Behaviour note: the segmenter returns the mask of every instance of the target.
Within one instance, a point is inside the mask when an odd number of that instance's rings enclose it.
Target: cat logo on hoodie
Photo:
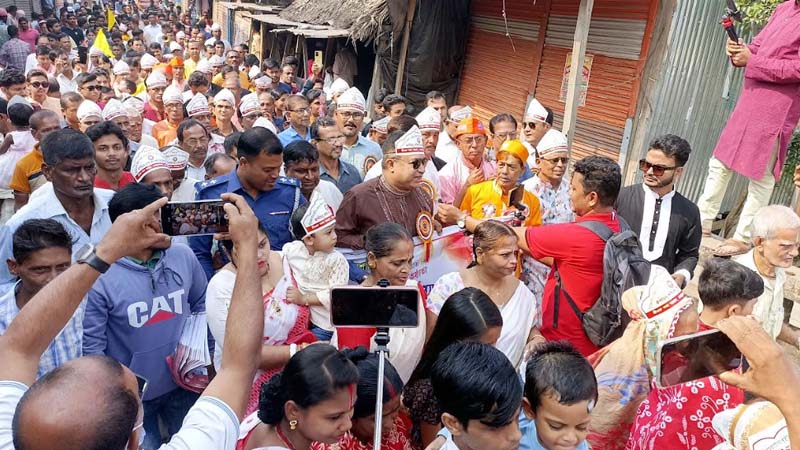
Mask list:
[[[168,294],[167,297],[161,296],[154,297],[150,303],[143,301],[130,304],[127,309],[130,327],[139,328],[146,325],[151,325],[171,319],[182,314],[182,304],[183,296],[185,291],[181,289]]]

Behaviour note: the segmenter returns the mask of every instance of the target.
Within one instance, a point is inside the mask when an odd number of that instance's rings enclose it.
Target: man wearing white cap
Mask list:
[[[102,112],[102,117],[104,121],[111,121],[120,128],[128,139],[131,139],[127,136],[130,134],[130,119],[124,105],[119,100],[112,98],[106,105]]]
[[[425,151],[426,163],[422,186],[432,195],[430,196],[439,202],[441,188],[438,170],[432,158],[436,158],[434,154],[439,133],[440,127],[440,115],[435,109],[428,107],[419,114],[416,119],[417,124],[423,139],[423,146]],[[382,167],[378,165],[374,165],[367,173],[364,179],[366,181],[381,176],[382,172]],[[440,160],[443,166],[444,162]],[[404,129],[400,131],[408,131]]]
[[[166,76],[162,73],[157,71],[150,74],[147,78],[145,84],[146,84],[148,99],[144,106],[143,117],[156,123],[164,120],[164,110],[163,95],[167,85]]]
[[[574,221],[574,215],[569,194],[569,183],[563,180],[569,165],[569,150],[566,136],[559,131],[550,128],[535,148],[534,163],[539,169],[537,174],[523,183],[524,188],[537,196],[541,201],[542,224],[567,223]]]
[[[356,88],[350,88],[340,95],[337,100],[336,110],[334,115],[337,125],[345,138],[341,159],[357,168],[362,179],[374,164],[381,160],[383,155],[379,146],[360,134],[364,122],[366,102],[361,92]]]
[[[131,151],[134,155],[140,145],[145,145],[157,148],[158,144],[151,134],[154,124],[153,122],[143,118],[142,113],[145,104],[138,97],[129,97],[123,102],[129,119],[129,133],[128,137],[131,145]]]
[[[206,126],[210,128],[211,118],[211,110],[207,99],[205,95],[201,93],[197,93],[186,103],[186,111],[189,118],[197,120]]]
[[[78,108],[77,115],[81,132],[85,132],[89,127],[98,123],[102,120],[102,110],[97,104],[89,100],[84,100]]]
[[[199,180],[188,177],[187,172],[187,167],[189,159],[189,154],[175,146],[165,148],[162,153],[165,158],[172,177],[174,191],[170,200],[180,202],[187,202],[194,201],[197,192],[195,185]]]
[[[211,79],[213,80],[217,75],[221,73],[222,68],[225,63],[224,57],[217,55],[212,55],[208,60],[211,67]]]
[[[289,96],[286,102],[286,112],[290,125],[287,129],[281,132],[278,137],[284,147],[293,141],[300,140],[310,141],[310,135],[309,131],[310,121],[310,115],[309,102],[305,96],[295,94]]]
[[[211,27],[211,37],[205,41],[205,46],[212,45],[212,46],[218,41],[222,41],[224,45],[226,50],[230,48],[230,44],[227,40],[222,38],[222,33],[220,25],[218,23],[214,23]]]
[[[154,66],[158,64],[158,60],[155,57],[148,53],[144,53],[140,60],[140,65],[142,72],[142,77],[146,79],[152,72]]]
[[[539,199],[542,225],[574,222],[574,215],[569,194],[569,180],[563,180],[569,165],[569,155],[567,139],[563,133],[554,129],[549,129],[545,135],[539,140],[532,156],[528,158],[528,164],[539,168],[538,172],[532,177],[523,182],[524,189],[532,193]],[[537,298],[541,298],[547,278],[551,270],[550,266],[543,264],[527,255],[522,258],[522,268],[521,279]]]
[[[372,141],[376,143],[380,146],[384,143],[388,134],[388,128],[390,117],[386,116],[381,119],[372,122],[368,133],[368,138]]]
[[[539,142],[552,127],[553,119],[553,113],[534,98],[531,98],[526,108],[523,118],[522,128],[525,137],[524,142],[528,148],[531,157],[535,155],[535,149]],[[531,167],[537,167],[532,165],[533,161],[529,159],[528,165]]]
[[[239,120],[243,130],[250,129],[258,118],[261,117],[261,110],[257,93],[251,93],[242,97],[238,110]]]
[[[124,60],[120,60],[113,66],[114,82],[113,87],[117,96],[120,96],[123,88],[122,84],[125,80],[129,79],[131,72],[131,68]],[[130,92],[131,96],[135,92]]]
[[[435,155],[447,163],[451,163],[457,159],[461,152],[458,146],[454,141],[457,128],[459,122],[464,119],[472,116],[472,110],[469,106],[453,105],[447,110],[447,118],[445,121],[444,133],[440,133]]]
[[[177,130],[184,117],[182,94],[180,90],[174,86],[169,86],[164,92],[162,97],[165,113],[165,119],[155,124],[151,133],[156,139],[160,148],[165,146],[177,137]]]
[[[431,215],[434,207],[434,199],[427,190],[421,187],[425,166],[427,162],[421,132],[415,125],[407,132],[398,131],[390,134],[384,146],[382,162],[383,172],[382,176],[363,182],[347,192],[337,213],[336,231],[340,248],[364,249],[364,237],[368,229],[377,224],[388,222],[401,224],[412,236],[416,236],[421,221],[427,223],[422,226],[434,227],[435,224]]]
[[[239,130],[235,128],[232,122],[232,119],[235,112],[236,104],[234,95],[229,89],[222,89],[214,98],[214,107],[213,111],[216,121],[216,128],[212,131],[224,137],[225,137]]]
[[[167,163],[167,159],[162,152],[152,147],[146,146],[142,146],[133,159],[131,166],[131,172],[136,182],[156,186],[163,195],[171,199],[173,192],[173,181],[171,172]]]
[[[346,81],[338,77],[326,90],[326,94],[330,97],[333,102],[336,102],[339,96],[349,89],[351,88]]]

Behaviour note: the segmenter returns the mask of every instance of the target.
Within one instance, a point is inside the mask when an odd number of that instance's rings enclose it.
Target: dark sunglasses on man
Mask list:
[[[675,170],[678,166],[672,166],[672,167],[655,164],[650,163],[644,159],[640,159],[639,164],[640,170],[645,173],[652,169],[653,175],[657,176],[661,176],[667,171],[671,170]]]

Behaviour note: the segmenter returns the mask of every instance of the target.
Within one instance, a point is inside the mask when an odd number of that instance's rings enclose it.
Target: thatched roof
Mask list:
[[[319,25],[329,25],[336,28],[349,30],[353,39],[357,40],[368,41],[375,39],[379,34],[384,23],[388,20],[390,15],[389,6],[389,0],[296,0],[279,14],[281,18],[294,21]]]

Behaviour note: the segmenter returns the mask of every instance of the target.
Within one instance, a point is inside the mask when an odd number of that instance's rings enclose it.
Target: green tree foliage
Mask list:
[[[743,14],[743,24],[745,29],[755,32],[765,25],[770,17],[776,6],[786,0],[739,0],[735,2]]]

